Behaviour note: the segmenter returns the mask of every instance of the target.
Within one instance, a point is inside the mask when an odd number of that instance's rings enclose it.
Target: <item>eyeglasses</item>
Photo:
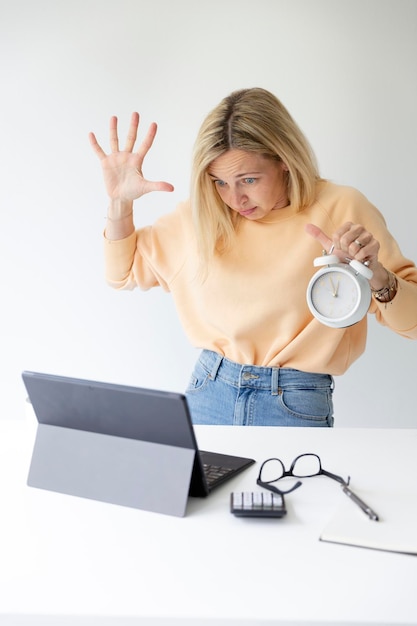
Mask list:
[[[346,481],[341,477],[323,469],[321,464],[321,460],[318,455],[311,453],[305,453],[296,457],[291,464],[290,469],[286,470],[282,461],[278,458],[272,458],[268,459],[262,463],[257,481],[258,485],[269,490],[282,495],[293,491],[302,485],[301,481],[297,481],[290,489],[282,490],[272,484],[285,477],[305,478],[320,475],[325,475],[335,480],[344,485],[349,485],[350,477]]]
[[[345,480],[342,477],[323,469],[320,457],[312,453],[305,453],[296,457],[291,464],[290,469],[286,470],[282,461],[278,458],[270,458],[263,462],[260,468],[257,484],[262,487],[278,494],[282,495],[290,493],[301,486],[302,482],[298,480],[291,488],[284,490],[277,487],[273,484],[285,477],[304,478],[320,475],[324,475],[340,483],[345,494],[349,497],[373,520],[378,520],[378,515],[355,494],[349,489],[350,477]]]

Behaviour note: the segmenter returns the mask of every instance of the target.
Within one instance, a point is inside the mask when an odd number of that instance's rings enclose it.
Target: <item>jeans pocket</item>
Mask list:
[[[310,420],[315,422],[326,421],[332,425],[333,421],[333,411],[332,390],[329,388],[316,388],[312,389],[284,389],[280,397],[282,404],[288,412],[302,420]]]
[[[205,387],[208,382],[210,378],[210,374],[200,362],[197,362],[195,365],[190,378],[186,391],[187,394],[197,392]]]

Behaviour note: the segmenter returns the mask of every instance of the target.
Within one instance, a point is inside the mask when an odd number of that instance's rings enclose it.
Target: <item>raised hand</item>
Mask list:
[[[157,130],[157,125],[152,122],[138,150],[133,152],[135,145],[139,123],[139,114],[135,111],[132,115],[124,149],[120,151],[117,125],[118,121],[116,115],[110,118],[110,153],[106,154],[98,142],[93,132],[89,134],[90,144],[100,160],[107,192],[111,200],[126,202],[132,201],[147,193],[154,191],[165,191],[170,192],[174,189],[171,184],[161,181],[156,182],[145,179],[142,172],[144,158],[152,146]]]

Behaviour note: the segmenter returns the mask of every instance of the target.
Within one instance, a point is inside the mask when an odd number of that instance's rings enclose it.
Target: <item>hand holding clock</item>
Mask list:
[[[333,328],[345,328],[359,322],[367,313],[371,300],[371,292],[376,300],[385,304],[394,298],[397,290],[397,278],[378,261],[379,243],[363,226],[347,222],[333,234],[331,239],[318,227],[312,224],[306,225],[306,232],[319,241],[323,247],[323,255],[314,259],[314,266],[321,268],[312,277],[307,288],[307,303],[311,313],[322,323]]]
[[[347,258],[356,260],[366,264],[372,271],[373,275],[370,284],[373,291],[380,290],[389,285],[389,276],[388,272],[378,260],[378,254],[380,247],[379,243],[370,232],[365,229],[362,225],[350,222],[346,222],[329,237],[318,227],[313,224],[307,224],[305,228],[306,232],[319,241],[323,249],[329,252],[333,245],[332,254],[338,256],[341,262],[346,262]]]

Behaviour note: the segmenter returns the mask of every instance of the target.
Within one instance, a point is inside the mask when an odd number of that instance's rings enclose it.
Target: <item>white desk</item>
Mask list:
[[[281,520],[246,520],[233,517],[228,511],[230,491],[258,489],[255,483],[259,463],[203,500],[190,500],[186,518],[178,518],[96,502],[27,487],[26,480],[36,426],[34,418],[18,422],[0,421],[0,479],[1,501],[0,542],[0,626],[22,626],[28,624],[90,626],[94,624],[125,626],[133,624],[196,626],[202,624],[245,626],[284,624],[417,624],[417,557],[320,542],[317,537],[338,508],[345,505],[346,497],[335,482],[325,477],[306,478],[301,488],[287,496],[288,517]],[[350,473],[352,488],[378,510],[373,494],[381,488],[417,483],[417,430],[319,429],[293,429],[242,427],[197,427],[197,435],[202,448],[254,457],[259,462],[270,456],[279,456],[287,465],[298,453],[315,452],[322,456],[323,468],[344,476]]]

